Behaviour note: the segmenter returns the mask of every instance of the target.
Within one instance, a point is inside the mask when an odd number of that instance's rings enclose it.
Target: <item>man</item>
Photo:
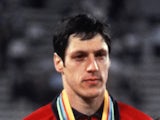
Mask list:
[[[151,120],[153,119],[136,109],[123,103],[115,101],[108,93],[106,86],[110,64],[110,60],[109,56],[111,49],[111,42],[108,31],[108,26],[104,24],[98,20],[88,15],[81,14],[64,20],[60,25],[59,28],[54,36],[53,43],[54,51],[54,55],[53,59],[56,70],[61,74],[64,88],[60,95],[58,95],[53,102],[47,105],[42,107],[25,118],[24,120],[102,120]]]

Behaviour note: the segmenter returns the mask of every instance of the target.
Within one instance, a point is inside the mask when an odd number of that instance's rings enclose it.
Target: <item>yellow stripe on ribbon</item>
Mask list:
[[[69,101],[67,94],[65,90],[63,90],[62,93],[62,99],[64,107],[68,120],[75,120],[75,118],[71,107]],[[102,120],[108,120],[109,108],[110,107],[109,104],[109,96],[107,90],[105,91],[104,100],[104,105],[102,117]]]
[[[65,90],[63,90],[62,93],[62,98],[65,110],[65,111],[67,114],[67,116],[68,120],[75,120],[71,107],[69,101],[67,94]]]
[[[109,96],[107,90],[105,91],[104,100],[104,105],[102,117],[102,120],[108,120],[109,108]]]

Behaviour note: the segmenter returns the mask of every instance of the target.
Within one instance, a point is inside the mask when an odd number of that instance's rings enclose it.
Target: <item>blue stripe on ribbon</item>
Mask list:
[[[62,115],[64,120],[67,120],[67,116],[65,110],[62,100],[62,94],[60,97],[60,106]]]
[[[109,115],[108,120],[114,120],[114,109],[112,100],[109,96],[109,105],[110,103],[109,111]]]
[[[57,99],[57,107],[60,120],[67,120],[67,118],[64,107],[62,101],[62,96],[60,95]]]

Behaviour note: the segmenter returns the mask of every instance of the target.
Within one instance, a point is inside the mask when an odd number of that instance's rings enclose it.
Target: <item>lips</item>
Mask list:
[[[97,78],[88,78],[83,81],[99,81],[101,79]]]
[[[95,84],[94,85],[98,83],[100,80],[101,82],[101,79],[96,77],[97,78],[90,77],[92,78],[87,78],[82,81],[89,84],[93,84],[91,85]]]
[[[85,81],[94,81],[101,80],[101,77],[97,75],[98,76],[86,76],[82,79]]]

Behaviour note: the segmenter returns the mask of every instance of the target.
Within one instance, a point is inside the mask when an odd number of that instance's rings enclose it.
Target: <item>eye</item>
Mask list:
[[[75,59],[77,61],[83,61],[86,57],[87,55],[84,53],[75,53],[77,54],[73,55],[73,59]]]
[[[98,51],[95,55],[96,58],[101,59],[105,59],[107,55],[106,51]]]

